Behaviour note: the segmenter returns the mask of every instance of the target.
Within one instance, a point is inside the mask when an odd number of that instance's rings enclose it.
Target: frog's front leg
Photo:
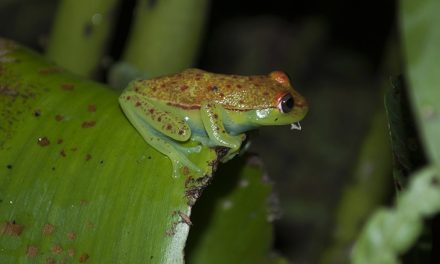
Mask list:
[[[222,106],[217,104],[211,103],[202,103],[200,111],[202,121],[209,138],[214,144],[218,146],[222,146],[230,148],[229,152],[226,155],[223,159],[223,161],[227,161],[233,157],[237,154],[242,142],[245,138],[245,134],[242,134],[234,136],[229,134],[226,130],[224,126],[223,119],[223,110]]]
[[[173,167],[173,175],[177,176],[182,167],[186,166],[197,173],[202,173],[201,169],[190,161],[185,154],[201,151],[201,146],[189,148],[180,145],[178,141],[187,141],[191,135],[191,131],[188,125],[182,120],[168,112],[164,111],[154,102],[146,98],[142,98],[135,92],[127,91],[119,99],[122,108],[127,117],[144,139],[149,144],[162,153],[168,156],[172,163]]]

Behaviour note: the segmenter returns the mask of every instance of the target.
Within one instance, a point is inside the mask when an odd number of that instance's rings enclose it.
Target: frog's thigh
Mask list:
[[[141,127],[140,132],[144,139],[154,148],[168,157],[172,163],[173,167],[173,175],[175,176],[179,175],[179,171],[183,166],[187,166],[190,169],[199,173],[201,172],[201,169],[188,159],[184,152],[188,152],[185,147],[180,147],[178,143],[176,143],[162,135],[158,134],[161,132],[155,131],[152,127],[147,124],[142,124]]]
[[[226,147],[231,148],[231,152],[235,152],[239,149],[244,137],[241,135],[233,136],[227,133],[223,123],[222,114],[222,110],[221,105],[205,103],[201,105],[201,116],[205,129],[208,134],[209,138],[217,145]]]
[[[146,142],[163,154],[169,157],[172,163],[173,167],[173,172],[175,176],[178,175],[178,171],[182,166],[186,166],[192,170],[196,171],[197,173],[201,172],[200,168],[191,162],[184,153],[191,153],[193,148],[189,148],[181,147],[180,145],[164,135],[159,131],[157,131],[149,124],[147,120],[142,118],[143,116],[139,109],[131,107],[130,105],[121,104],[122,107],[127,117]],[[197,150],[201,150],[198,147]]]
[[[125,96],[120,99],[125,113],[125,108],[130,107],[141,119],[145,119],[153,128],[159,131],[165,135],[175,140],[180,141],[185,141],[189,139],[191,135],[191,130],[187,123],[182,119],[176,116],[169,112],[162,110],[158,104],[152,100],[142,97],[138,93],[129,91],[125,93]]]

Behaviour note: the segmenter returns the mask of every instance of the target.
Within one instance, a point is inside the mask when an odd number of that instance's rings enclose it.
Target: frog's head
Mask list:
[[[307,102],[304,97],[294,90],[287,75],[281,71],[274,71],[269,74],[269,78],[272,83],[271,92],[269,95],[272,102],[270,107],[260,109],[256,109],[250,112],[248,116],[250,122],[256,125],[285,125],[292,124],[292,128],[298,128],[297,122],[303,119],[308,110]]]

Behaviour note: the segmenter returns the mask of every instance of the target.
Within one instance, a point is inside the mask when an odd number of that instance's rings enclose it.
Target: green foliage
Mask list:
[[[86,0],[62,0],[59,4],[48,45],[47,56],[58,64],[74,73],[84,76],[90,77],[97,73],[105,49],[108,45],[107,41],[111,35],[111,30],[116,20],[115,13],[119,2],[116,0],[92,1]]]
[[[277,209],[276,198],[272,194],[272,186],[267,177],[261,170],[261,161],[256,157],[248,157],[245,164],[242,159],[236,159],[228,163],[218,171],[212,187],[208,188],[204,194],[204,198],[194,207],[193,222],[196,227],[190,234],[187,251],[188,257],[188,263],[263,263],[284,263],[283,259],[271,252],[272,230],[272,222],[277,216]]]
[[[129,63],[140,70],[144,72],[150,77],[154,77],[177,72],[192,66],[195,57],[197,52],[205,19],[207,15],[207,11],[209,0],[159,0],[155,1],[143,0],[139,0],[135,12],[135,17],[126,48],[122,59],[125,63]]]
[[[6,263],[28,263],[56,261],[102,263],[140,263],[146,260],[150,263],[184,263],[184,249],[191,223],[191,211],[194,204],[210,181],[213,169],[218,162],[216,152],[208,147],[189,157],[205,171],[206,176],[187,175],[173,179],[170,160],[149,146],[125,118],[117,102],[118,94],[106,86],[81,79],[52,64],[46,62],[39,56],[6,40],[0,40],[0,114],[2,118],[0,125],[0,222],[0,259]],[[266,220],[270,213],[266,200],[271,191],[271,186],[262,181],[262,171],[254,166],[236,163],[217,176],[228,182],[231,178],[249,182],[244,186],[233,186],[230,200],[235,204],[229,213],[216,216],[217,222],[206,234],[216,241],[218,234],[228,234],[233,237],[243,224],[248,223],[252,226],[249,233],[240,236],[241,251],[239,257],[253,262],[256,257],[270,258],[271,224]],[[209,256],[211,251],[202,244],[192,251],[194,255]],[[232,244],[227,244],[223,247],[217,247],[226,257]],[[222,204],[211,204],[210,208],[222,211]],[[279,257],[270,259],[282,261]]]
[[[440,76],[439,72],[440,52],[440,34],[438,10],[440,10],[440,2],[435,0],[427,0],[423,1],[411,0],[403,0],[401,6],[401,18],[402,38],[406,62],[410,99],[413,106],[416,122],[420,131],[420,135],[429,161],[436,163],[440,163],[440,142],[439,138],[440,132]]]
[[[410,123],[408,110],[402,108],[403,96],[402,84],[397,84],[387,95],[386,101],[390,124],[391,136],[395,161],[395,176],[399,188],[404,188],[409,176],[409,186],[402,191],[397,200],[394,208],[378,210],[371,218],[364,228],[352,252],[352,263],[400,263],[399,257],[412,247],[417,246],[416,242],[424,231],[424,220],[440,212],[439,166],[440,150],[440,118],[439,114],[440,108],[440,76],[438,72],[438,64],[440,60],[440,28],[437,26],[440,22],[437,12],[440,8],[440,2],[433,0],[424,1],[404,0],[401,3],[401,17],[402,37],[405,57],[409,100],[412,104],[413,114],[428,161],[423,161],[423,154],[420,154],[413,129],[414,123]],[[427,240],[428,244],[421,251],[431,250],[431,240]],[[426,162],[423,169],[415,171],[422,163]],[[413,261],[424,262],[420,257]]]
[[[429,167],[413,175],[414,179],[407,190],[403,192],[397,204],[396,208],[390,209],[382,209],[378,210],[365,226],[352,252],[352,259],[353,263],[381,263],[386,264],[399,263],[398,257],[412,246],[422,231],[424,218],[427,218],[440,211],[440,175],[437,167]]]

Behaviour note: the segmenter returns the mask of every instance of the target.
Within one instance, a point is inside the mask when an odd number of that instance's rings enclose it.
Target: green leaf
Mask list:
[[[421,136],[422,142],[427,152],[428,160],[438,163],[440,162],[440,78],[439,70],[440,56],[440,19],[438,12],[440,9],[440,1],[434,0],[427,0],[423,1],[413,0],[401,0],[401,25],[405,59],[406,57],[410,99],[413,105],[415,116]]]
[[[198,178],[193,175],[173,179],[169,159],[150,147],[131,125],[120,110],[117,99],[119,95],[105,86],[78,78],[53,65],[43,61],[41,57],[9,41],[0,40],[0,256],[2,263],[41,263],[55,261],[106,263],[182,263],[184,246],[190,226],[183,220],[190,215],[192,206],[209,180],[209,176]],[[215,151],[205,148],[200,155],[189,157],[210,175],[216,162]]]
[[[353,249],[352,256],[353,263],[380,263],[384,264],[393,263],[399,263],[398,257],[407,250],[417,239],[422,229],[424,218],[431,216],[440,210],[440,176],[438,168],[434,167],[428,167],[412,176],[412,181],[408,189],[403,192],[396,207],[392,209],[379,209],[367,223]]]
[[[107,44],[107,40],[110,38],[112,29],[117,19],[118,8],[120,5],[120,1],[114,0],[102,0],[98,1],[80,0],[63,0],[59,2],[47,48],[47,56],[70,71],[80,75],[89,77],[97,73],[101,61]]]
[[[387,114],[388,124],[394,164],[393,173],[396,189],[399,192],[406,187],[410,174],[420,168],[426,163],[421,144],[418,139],[418,136],[414,126],[414,120],[409,105],[407,95],[407,89],[404,84],[402,76],[394,79],[391,86],[385,93],[385,105]]]
[[[285,263],[285,261],[271,251],[273,232],[271,223],[277,216],[276,198],[272,193],[272,185],[261,168],[261,162],[256,156],[245,159],[239,158],[228,163],[218,171],[212,185],[204,192],[204,198],[196,204],[193,217],[194,229],[190,234],[187,252],[188,262],[193,264],[202,263],[247,263],[251,264],[262,263]]]
[[[174,179],[169,159],[149,146],[127,120],[118,105],[118,94],[106,86],[79,78],[66,72],[61,68],[46,62],[39,56],[9,41],[0,38],[0,258],[2,263],[72,263],[79,262],[102,263],[183,263],[185,246],[190,226],[194,223],[194,234],[188,255],[191,263],[223,262],[250,263],[284,263],[286,261],[271,252],[272,230],[271,222],[275,215],[272,205],[272,187],[255,159],[232,161],[220,171],[211,187],[198,207],[196,217],[190,216],[193,206],[211,179],[212,173],[218,163],[216,151],[205,147],[200,153],[189,158],[205,171],[206,177],[188,174]]]
[[[123,64],[127,63],[132,66],[128,68],[138,69],[146,74],[150,77],[155,77],[180,71],[193,65],[201,40],[205,20],[208,14],[209,0],[158,0],[154,1],[144,0],[138,0],[134,15],[134,20],[123,56]],[[138,71],[134,69],[134,73]]]

